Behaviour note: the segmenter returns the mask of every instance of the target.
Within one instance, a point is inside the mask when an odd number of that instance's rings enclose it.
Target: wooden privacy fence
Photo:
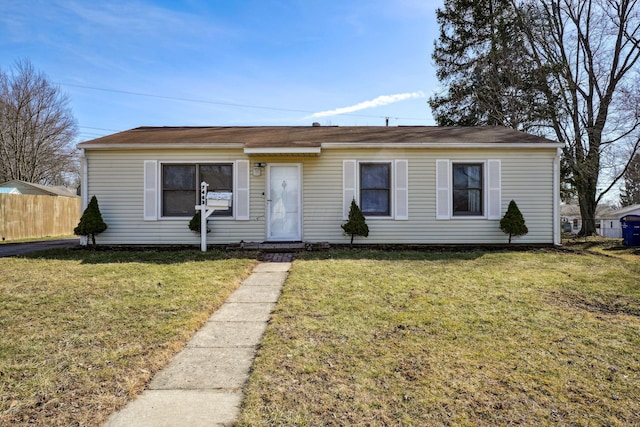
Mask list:
[[[81,199],[77,197],[72,197],[40,195],[0,194],[0,231],[2,240],[11,240],[27,238],[35,238],[51,236],[73,235],[73,229],[78,225],[81,214]]]

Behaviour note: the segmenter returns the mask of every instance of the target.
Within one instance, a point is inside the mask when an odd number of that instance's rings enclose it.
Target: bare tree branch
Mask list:
[[[51,85],[44,75],[36,71],[29,61],[17,61],[10,74],[0,71],[0,164],[0,181],[17,180],[46,184],[61,185],[78,180],[72,175],[77,174],[77,163],[72,144],[77,132],[76,122],[68,107],[69,99],[56,87]]]

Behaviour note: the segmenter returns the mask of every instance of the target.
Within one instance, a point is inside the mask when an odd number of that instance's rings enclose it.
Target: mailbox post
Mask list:
[[[206,253],[207,243],[207,219],[215,210],[225,210],[232,206],[232,193],[228,192],[207,192],[208,184],[204,181],[202,181],[200,187],[200,204],[195,206],[196,210],[201,212],[201,251]]]

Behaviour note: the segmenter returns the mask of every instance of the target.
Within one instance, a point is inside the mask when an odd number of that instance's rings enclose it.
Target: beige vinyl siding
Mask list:
[[[88,196],[97,195],[102,213],[109,229],[97,238],[104,244],[200,244],[200,236],[188,230],[188,219],[147,221],[143,220],[143,160],[204,162],[250,160],[251,170],[254,162],[277,163],[296,163],[302,165],[302,241],[349,244],[349,237],[342,234],[343,212],[343,160],[380,161],[408,160],[408,219],[366,218],[370,233],[368,238],[356,238],[354,244],[476,244],[507,243],[507,237],[499,229],[499,220],[457,218],[446,220],[436,220],[436,159],[446,159],[456,161],[481,161],[501,159],[501,211],[503,216],[510,200],[516,201],[525,218],[530,234],[515,239],[516,243],[535,244],[553,244],[553,165],[556,149],[463,149],[453,150],[431,149],[332,149],[323,149],[319,156],[245,156],[241,150],[164,150],[86,151],[89,179]],[[217,218],[209,221],[208,242],[212,244],[265,241],[267,215],[265,211],[266,167],[260,176],[250,175],[250,217],[248,221]]]
[[[511,198],[517,201],[529,228],[529,234],[515,240],[519,243],[553,243],[553,181],[552,168],[556,150],[462,150],[456,151],[434,150],[324,150],[314,165],[305,164],[304,173],[305,186],[304,191],[304,238],[309,241],[329,241],[335,243],[348,243],[348,237],[343,235],[340,227],[342,211],[342,160],[349,159],[361,161],[408,159],[409,177],[409,215],[406,221],[383,218],[366,218],[370,231],[368,238],[356,238],[356,243],[375,244],[407,243],[414,244],[469,244],[506,243],[508,237],[499,230],[499,220],[457,218],[448,220],[435,220],[435,164],[437,159],[447,159],[455,161],[484,161],[491,159],[501,159],[501,211],[503,215]]]
[[[187,228],[190,218],[172,219],[159,219],[155,221],[145,221],[143,213],[144,177],[144,160],[157,160],[161,162],[222,162],[248,159],[240,150],[192,150],[188,151],[166,150],[161,151],[127,150],[125,151],[86,151],[88,182],[87,190],[89,198],[93,195],[97,196],[103,217],[109,228],[97,238],[100,242],[106,244],[200,244],[200,236]],[[252,186],[250,200],[251,221],[238,221],[228,218],[216,218],[208,221],[209,234],[208,242],[212,244],[262,240],[264,236],[264,213],[258,200],[254,200],[255,192]],[[251,176],[252,185],[255,177]]]

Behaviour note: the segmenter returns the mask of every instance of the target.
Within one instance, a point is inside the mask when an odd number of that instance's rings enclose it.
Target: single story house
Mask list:
[[[640,204],[636,204],[617,209],[608,209],[600,215],[596,215],[597,224],[599,227],[599,234],[604,237],[613,238],[622,238],[622,231],[620,219],[628,215],[640,215]]]
[[[346,221],[351,201],[355,199],[365,216],[370,231],[368,238],[356,238],[353,244],[505,244],[509,238],[498,227],[510,200],[516,200],[530,232],[514,241],[523,244],[560,244],[559,175],[560,143],[503,127],[437,127],[415,126],[382,127],[368,126],[314,126],[261,127],[141,127],[80,143],[83,204],[95,194],[108,229],[99,236],[103,244],[199,244],[200,236],[189,230],[188,225],[200,200],[200,182],[206,181],[210,192],[231,193],[233,201],[228,209],[215,211],[209,218],[207,241],[211,244],[227,244],[243,242],[297,242],[343,244],[350,242],[340,226]]]
[[[596,231],[599,235],[609,238],[622,238],[622,232],[620,218],[629,215],[640,215],[640,205],[636,204],[622,208],[619,208],[606,205],[598,205],[596,209],[595,219]],[[561,215],[561,223],[562,231],[577,234],[580,230],[582,226],[582,220],[579,205],[572,203],[567,204],[562,204],[560,209]]]
[[[560,209],[562,231],[566,233],[578,234],[582,227],[582,222],[583,222],[580,210],[580,206],[575,202],[568,203],[562,203]],[[596,206],[595,220],[596,230],[601,235],[600,227],[602,226],[600,219],[604,215],[614,209],[610,206],[602,204]]]

